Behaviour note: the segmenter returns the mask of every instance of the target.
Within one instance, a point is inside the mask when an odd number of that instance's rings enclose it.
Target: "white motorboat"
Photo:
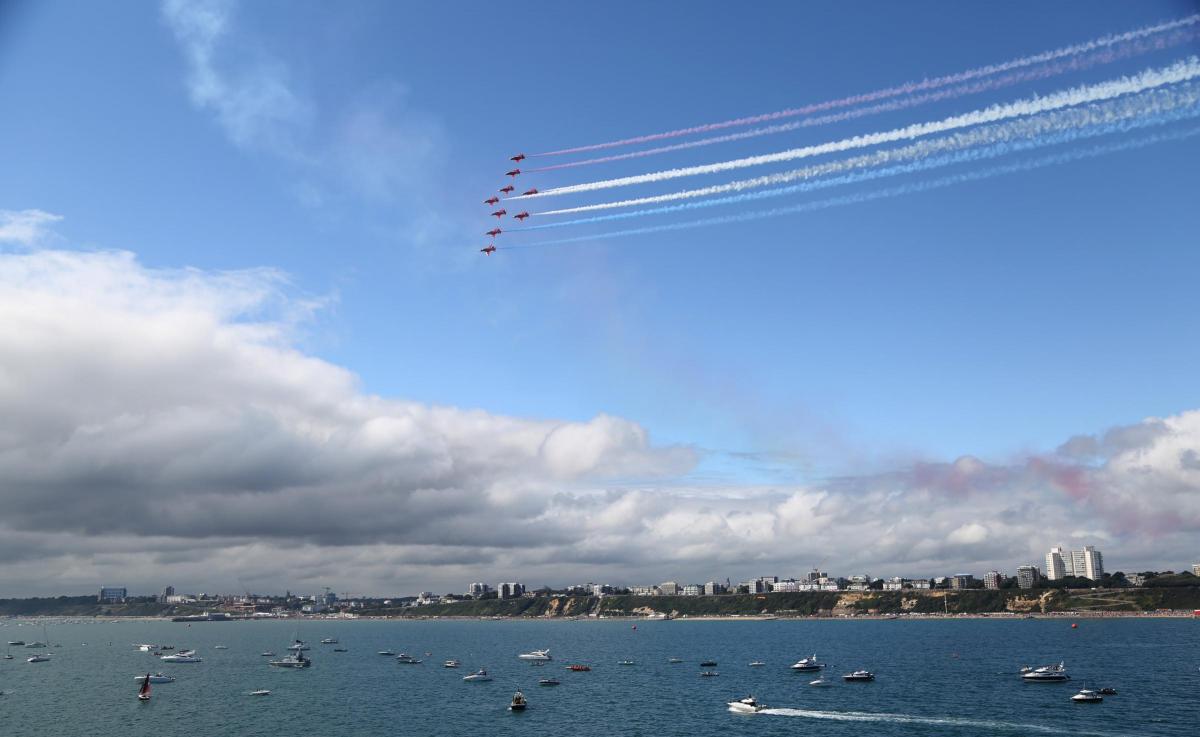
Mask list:
[[[629,660],[621,660],[623,661],[618,661],[617,665],[626,666],[631,666],[635,665],[635,661]]]
[[[271,694],[271,691],[266,689],[262,689],[249,692],[249,695],[254,696],[266,696]]]
[[[224,650],[228,649],[228,647],[224,645],[216,645],[215,644],[214,649],[219,650]]]
[[[486,669],[481,668],[476,672],[463,677],[463,681],[477,682],[488,681],[492,681],[492,676],[487,673]]]
[[[171,683],[175,682],[176,678],[172,676],[160,672],[158,673],[150,674],[149,677],[151,683],[159,684],[166,683]],[[141,675],[135,676],[135,680],[140,681],[145,680],[147,676]]]
[[[683,662],[681,658],[671,657],[673,658],[669,658],[667,662],[671,664],[678,664]]]
[[[184,651],[178,653],[160,656],[160,660],[164,662],[177,663],[199,663],[203,662],[202,658],[195,656],[194,651]]]
[[[24,646],[25,642],[22,640],[14,640],[12,641],[8,641],[7,644],[9,646]]]
[[[272,651],[265,651],[261,653],[260,652],[260,656],[265,657],[275,657],[276,653]]]
[[[385,656],[395,656],[396,654],[395,652],[389,649],[385,649],[377,652],[378,655]]]
[[[734,701],[728,702],[729,710],[733,712],[744,713],[756,713],[768,708],[757,700],[753,695]]]
[[[444,668],[457,668],[461,665],[460,661],[453,659],[444,662]]]
[[[1021,677],[1026,682],[1062,682],[1070,680],[1070,676],[1066,673],[1065,664],[1061,662],[1056,665],[1048,665],[1036,668],[1023,673]]]
[[[553,660],[548,649],[542,650],[535,650],[528,653],[521,654],[517,656],[519,659],[537,661],[549,661]]]
[[[48,654],[38,654],[30,657],[26,659],[26,663],[32,663],[49,662],[50,658]]]
[[[875,680],[874,674],[865,670],[856,670],[851,673],[843,675],[843,679],[848,682],[867,682]]]
[[[762,667],[766,665],[765,662],[759,661],[753,661],[748,664],[750,668],[751,667]]]
[[[298,652],[303,651],[307,651],[311,650],[311,647],[305,643],[299,640],[296,640],[295,643],[287,648],[290,651]]]
[[[814,680],[809,682],[808,686],[821,688],[825,687],[829,687],[833,685],[833,682],[827,679],[823,675]]]
[[[320,644],[338,644],[339,642],[337,638],[325,638],[320,641]]]
[[[402,664],[420,664],[422,661],[411,656],[405,653],[402,653],[396,656],[396,662]]]
[[[1099,703],[1103,701],[1103,696],[1097,691],[1090,689],[1083,689],[1071,697],[1071,700],[1076,703]]]
[[[269,661],[269,665],[277,667],[292,668],[304,668],[311,667],[312,663],[311,659],[307,658],[302,651],[297,651],[293,654],[290,654],[278,660]]]
[[[810,657],[801,659],[790,667],[797,672],[814,672],[822,669],[824,665],[818,662],[815,654]]]

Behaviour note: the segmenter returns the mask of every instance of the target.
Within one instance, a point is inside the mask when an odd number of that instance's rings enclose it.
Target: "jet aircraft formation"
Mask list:
[[[496,252],[495,238],[502,233],[502,229],[497,226],[484,234],[492,238],[492,242],[479,251],[489,256]],[[509,213],[504,207],[489,213],[499,220]],[[510,184],[498,189],[499,193],[506,196],[512,193],[516,188]],[[531,215],[528,210],[512,215],[517,221],[522,222]],[[494,206],[500,202],[500,198],[493,195],[483,201],[485,205]],[[504,174],[514,179],[522,173],[519,168],[514,168]],[[514,156],[510,157],[510,161],[518,164],[526,158],[522,152]],[[522,196],[528,196],[537,194],[538,190],[534,187],[524,192]]]

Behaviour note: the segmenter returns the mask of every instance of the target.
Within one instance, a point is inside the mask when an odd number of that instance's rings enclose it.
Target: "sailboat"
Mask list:
[[[137,697],[140,701],[149,701],[151,692],[151,675],[147,673],[138,692]]]
[[[6,650],[6,652],[2,659],[10,660],[14,658],[11,653],[11,645],[9,645]]]

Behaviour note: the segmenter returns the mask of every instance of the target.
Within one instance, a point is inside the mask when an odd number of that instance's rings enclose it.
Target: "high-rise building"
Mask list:
[[[662,595],[679,595],[680,586],[675,581],[669,581],[663,583],[658,586]]]
[[[127,597],[127,589],[123,587],[102,587],[98,596],[98,603],[123,603]]]
[[[984,584],[986,589],[999,589],[1004,576],[1000,572],[993,570],[986,573],[984,577]]]
[[[974,587],[976,580],[972,574],[958,574],[948,577],[949,588],[954,589],[965,589]]]
[[[1031,565],[1019,566],[1017,572],[1017,583],[1019,588],[1024,589],[1029,589],[1034,588],[1040,579],[1040,570],[1035,566]]]
[[[1070,554],[1061,546],[1056,546],[1051,548],[1046,557],[1046,576],[1048,580],[1059,580],[1069,575],[1073,575],[1072,558]]]
[[[480,582],[475,582],[468,585],[467,595],[477,598],[489,592],[491,588],[488,584]]]
[[[712,596],[722,594],[725,592],[725,586],[714,581],[710,581],[703,585],[703,593],[707,596]]]
[[[1192,573],[1196,576],[1200,576],[1200,563],[1192,563]]]
[[[1102,558],[1102,554],[1093,547],[1089,545],[1080,550],[1072,551],[1071,555],[1073,575],[1077,577],[1084,577],[1098,582],[1102,577],[1104,572]]]
[[[496,588],[499,599],[511,599],[520,597],[525,593],[525,588],[522,584],[513,582],[499,583]]]

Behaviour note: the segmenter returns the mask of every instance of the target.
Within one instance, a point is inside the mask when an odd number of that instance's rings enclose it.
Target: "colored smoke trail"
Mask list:
[[[696,166],[686,167],[554,188],[528,197],[545,197],[663,181],[681,177],[716,173],[767,164],[783,162],[903,140],[909,140],[936,133],[1040,113],[1113,98],[1200,77],[1200,59],[1192,56],[1168,66],[1099,83],[1071,88],[1042,97],[1033,97],[949,117],[942,120],[914,124],[886,131],[856,136],[850,138],[773,153]]]
[[[764,715],[799,717],[837,721],[860,722],[884,722],[946,727],[962,727],[995,731],[1013,732],[1021,734],[1038,733],[1060,735],[1064,734],[1062,728],[1042,725],[953,717],[936,717],[882,712],[828,711],[786,708],[770,708],[758,713]],[[1072,730],[1071,734],[1084,735],[1091,737],[1116,737],[1112,733]]]
[[[1149,135],[1122,142],[1105,144],[974,171],[862,193],[858,193],[777,208],[683,222],[637,228],[586,236],[578,236],[523,245],[507,246],[506,249],[534,248],[690,229],[745,222],[779,216],[813,211],[918,193],[1025,171],[1141,148],[1161,142],[1179,140],[1200,134],[1200,126],[1178,131]]]
[[[1173,113],[1132,119],[1077,129],[1069,129],[1024,140],[1000,143],[922,159],[908,164],[881,168],[825,179],[820,179],[787,186],[729,196],[614,214],[603,215],[517,229],[512,232],[523,232],[627,219],[752,201],[808,192],[895,176],[916,173],[958,164],[975,162],[1049,146],[1058,145],[1190,119],[1200,116],[1200,107],[1193,106]]]
[[[781,111],[647,135],[535,154],[530,157],[538,157],[573,154],[709,132],[726,128],[770,122],[776,120],[862,104],[937,88],[1086,53],[1106,47],[1151,36],[1200,23],[1200,13],[1187,17],[1048,51],[1000,63],[866,93]]]
[[[927,103],[998,90],[1010,86],[1086,69],[1142,54],[1165,49],[1197,38],[1198,28],[1190,27],[1158,38],[1130,41],[1086,55],[1073,57],[993,78],[968,83],[920,95],[912,96],[832,114],[810,117],[794,122],[758,128],[746,131],[625,153],[528,169],[527,173],[551,171],[646,157],[664,153],[747,139],[849,120],[876,114],[915,107]]]
[[[1152,90],[1128,97],[1045,113],[1025,118],[982,126],[935,139],[921,141],[905,146],[778,173],[711,186],[657,195],[538,212],[532,213],[539,217],[573,214],[699,198],[769,186],[776,186],[854,170],[914,160],[944,152],[1032,137],[1072,128],[1082,128],[1141,116],[1165,114],[1182,107],[1200,102],[1200,88],[1193,82],[1183,87]]]

